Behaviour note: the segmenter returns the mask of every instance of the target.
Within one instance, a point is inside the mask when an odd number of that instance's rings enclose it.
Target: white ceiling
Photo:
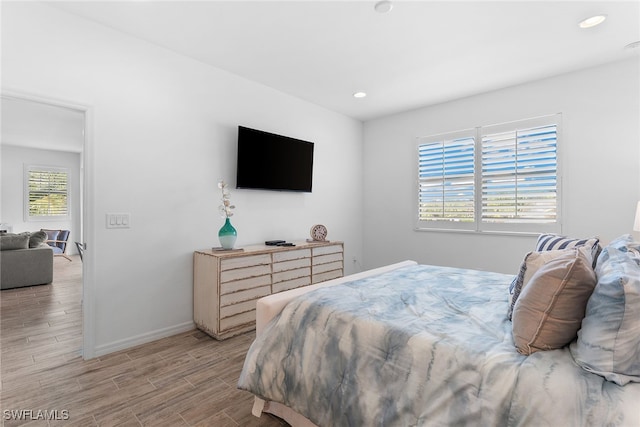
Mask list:
[[[640,49],[624,49],[627,44],[640,40],[640,1],[395,1],[391,13],[381,14],[374,11],[374,1],[300,1],[54,1],[51,5],[97,22],[354,118],[365,120],[622,59],[637,55]],[[584,30],[578,27],[578,21],[595,14],[606,14],[609,18],[598,27]],[[358,90],[368,92],[367,98],[355,99],[351,95]]]

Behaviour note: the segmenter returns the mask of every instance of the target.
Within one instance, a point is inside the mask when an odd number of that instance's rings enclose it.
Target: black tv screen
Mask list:
[[[237,188],[308,192],[312,192],[313,159],[314,143],[250,128],[239,126],[238,130],[237,177]]]

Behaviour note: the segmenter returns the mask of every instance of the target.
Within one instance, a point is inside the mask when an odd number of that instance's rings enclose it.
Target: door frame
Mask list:
[[[82,271],[82,356],[85,360],[95,358],[95,260],[94,256],[95,228],[95,186],[94,163],[94,114],[93,107],[89,105],[66,100],[47,97],[21,91],[2,88],[0,95],[3,98],[29,101],[76,110],[84,113],[84,136],[80,182],[82,195],[82,227],[83,243],[86,243],[86,249],[83,254]]]

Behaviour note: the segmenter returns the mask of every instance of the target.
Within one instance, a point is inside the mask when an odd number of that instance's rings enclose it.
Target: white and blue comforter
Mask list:
[[[621,387],[577,366],[567,348],[524,356],[515,351],[510,322],[507,318],[507,291],[512,275],[451,268],[415,265],[372,277],[313,291],[290,302],[255,341],[248,353],[238,386],[264,399],[285,404],[320,426],[409,426],[423,425],[544,426],[633,426],[640,424],[640,383]]]

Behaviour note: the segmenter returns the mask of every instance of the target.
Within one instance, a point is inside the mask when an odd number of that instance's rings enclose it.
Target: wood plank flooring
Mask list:
[[[288,426],[285,422],[266,413],[259,418],[251,416],[252,396],[235,388],[247,349],[255,336],[253,332],[219,342],[197,330],[192,331],[87,361],[82,360],[80,353],[82,343],[81,320],[81,261],[76,255],[71,262],[57,256],[54,261],[54,284],[0,291],[0,416],[4,426],[209,426],[223,427],[244,426]],[[21,409],[24,420],[9,419]]]

